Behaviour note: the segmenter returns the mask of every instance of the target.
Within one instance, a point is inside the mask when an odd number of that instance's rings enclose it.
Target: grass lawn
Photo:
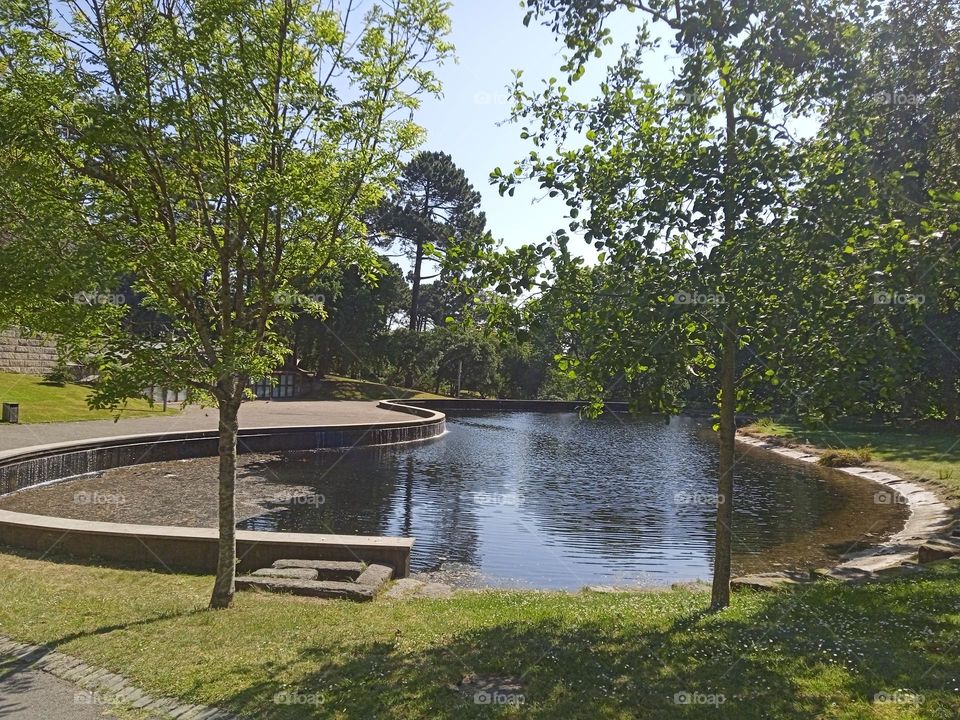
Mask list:
[[[20,403],[20,423],[33,423],[107,419],[115,418],[115,413],[108,410],[90,410],[85,403],[91,390],[83,385],[68,383],[61,386],[47,382],[40,376],[0,372],[0,402]],[[164,414],[160,405],[150,406],[146,400],[131,400],[126,409],[121,412],[121,417],[138,417]],[[175,414],[180,408],[171,404],[166,414]]]
[[[325,382],[308,398],[319,400],[378,400],[403,398],[418,399],[444,398],[445,396],[423,391],[401,388],[373,382],[332,375],[325,375]]]
[[[229,611],[204,610],[212,578],[70,564],[8,551],[0,554],[0,632],[25,641],[44,643],[130,677],[147,691],[220,706],[257,719],[482,718],[783,718],[882,719],[957,718],[960,712],[960,563],[949,561],[929,567],[921,576],[854,587],[823,582],[798,592],[736,594],[733,607],[717,615],[704,615],[708,595],[690,590],[620,594],[485,591],[443,600],[389,601],[355,604],[243,593]],[[456,689],[456,683],[468,674],[520,678],[524,702],[520,705],[483,705]],[[678,692],[704,702],[677,705]]]
[[[955,500],[960,499],[960,435],[956,431],[900,428],[889,426],[861,426],[837,428],[808,428],[796,423],[785,423],[762,420],[743,429],[755,435],[765,435],[819,448],[855,448],[870,446],[873,460],[906,474],[939,486],[945,490],[947,496]]]

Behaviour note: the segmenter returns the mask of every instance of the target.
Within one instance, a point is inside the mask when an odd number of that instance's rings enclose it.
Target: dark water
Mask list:
[[[572,589],[588,585],[653,585],[709,577],[712,565],[717,449],[715,434],[698,421],[603,417],[599,421],[581,420],[574,414],[506,413],[448,415],[448,434],[424,443],[335,451],[241,456],[236,508],[244,529],[371,535],[415,536],[412,570],[438,573],[437,579],[463,585],[498,585]],[[734,569],[739,572],[822,567],[863,542],[877,542],[903,525],[904,507],[873,503],[877,486],[860,479],[804,463],[785,461],[763,450],[739,455],[736,474]],[[0,507],[10,510],[105,521],[215,527],[217,458],[137,465],[23,491],[0,499]]]
[[[692,419],[628,419],[610,416],[597,421],[581,420],[571,414],[509,413],[472,414],[468,416],[449,415],[447,436],[425,444],[294,455],[246,465],[242,474],[313,488],[324,497],[322,503],[292,502],[243,522],[245,529],[415,536],[412,569],[425,572],[443,568],[476,569],[479,584],[523,585],[547,588],[576,588],[590,584],[658,584],[709,576],[712,563],[717,449],[714,435]],[[902,524],[902,508],[873,503],[876,487],[859,479],[805,464],[783,462],[768,453],[753,451],[738,458],[734,566],[740,572],[826,565],[862,541],[877,541]]]

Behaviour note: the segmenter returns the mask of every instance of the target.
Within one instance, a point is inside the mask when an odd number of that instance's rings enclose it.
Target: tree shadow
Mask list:
[[[331,653],[330,647],[308,647],[298,657],[317,669],[284,686],[271,681],[250,685],[225,702],[228,707],[263,718],[291,719],[336,717],[349,719],[427,717],[436,718],[511,717],[538,718],[795,718],[801,720],[823,717],[838,703],[862,703],[865,713],[880,694],[907,688],[925,698],[924,718],[960,717],[960,701],[952,690],[958,667],[952,644],[960,641],[954,613],[956,592],[943,582],[932,584],[921,598],[902,585],[843,586],[829,583],[810,589],[748,597],[749,609],[737,608],[714,616],[697,611],[647,626],[624,617],[622,624],[610,619],[574,621],[548,614],[533,620],[505,621],[441,636],[427,648],[411,651],[401,638],[357,643],[347,655]],[[469,676],[517,679],[522,687],[522,705],[488,705],[457,682]],[[283,668],[275,668],[274,676],[287,676]],[[422,604],[423,613],[430,614],[431,603]]]

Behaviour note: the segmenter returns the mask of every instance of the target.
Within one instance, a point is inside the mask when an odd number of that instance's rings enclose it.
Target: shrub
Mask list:
[[[872,456],[872,449],[868,445],[863,447],[848,449],[831,449],[823,453],[818,461],[818,464],[829,467],[849,467],[861,465],[871,460]]]

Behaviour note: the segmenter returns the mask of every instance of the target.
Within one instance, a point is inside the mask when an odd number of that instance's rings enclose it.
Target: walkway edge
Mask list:
[[[122,676],[88,664],[72,656],[64,654],[49,647],[18,642],[4,635],[0,635],[0,659],[10,657],[18,664],[30,669],[42,671],[78,686],[81,691],[91,693],[91,702],[97,702],[99,698],[120,704],[127,704],[147,712],[159,718],[169,718],[179,720],[241,720],[240,716],[235,715],[211,706],[189,704],[173,698],[153,696],[139,689]]]

